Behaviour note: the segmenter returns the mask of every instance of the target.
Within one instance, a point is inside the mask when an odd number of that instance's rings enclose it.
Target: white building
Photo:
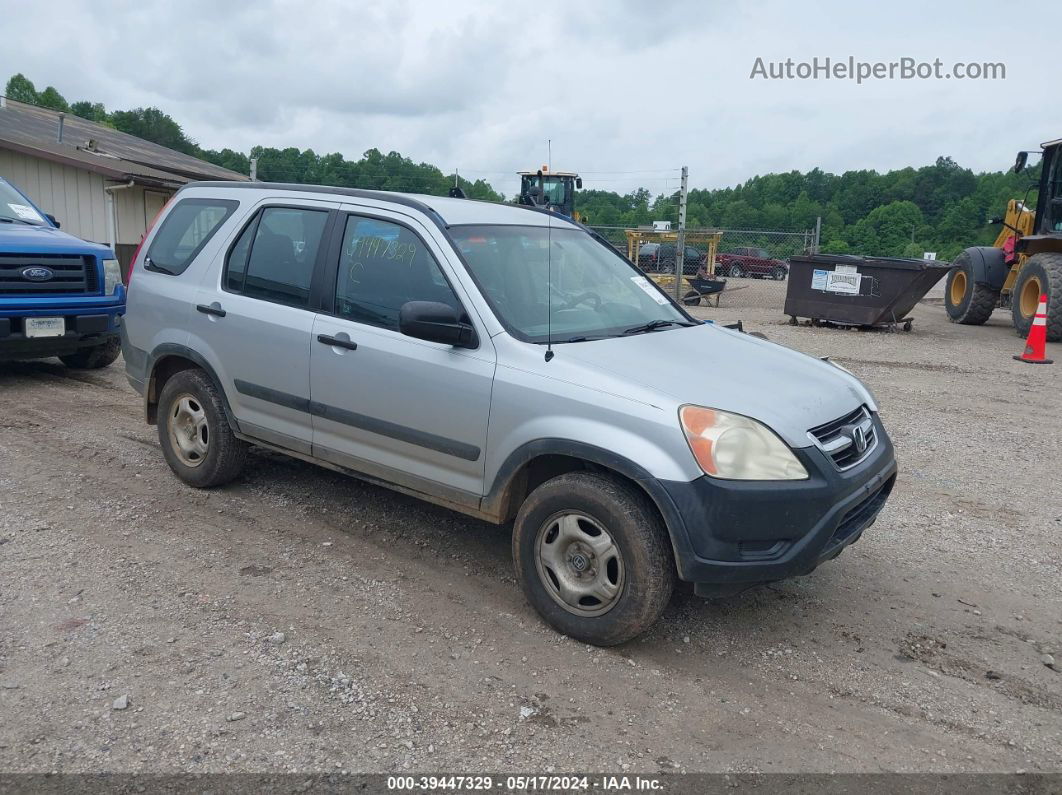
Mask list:
[[[84,239],[112,245],[122,264],[127,265],[146,228],[171,195],[186,182],[201,180],[247,180],[246,176],[88,120],[0,97],[0,175],[26,193],[36,204],[59,221],[63,230]]]

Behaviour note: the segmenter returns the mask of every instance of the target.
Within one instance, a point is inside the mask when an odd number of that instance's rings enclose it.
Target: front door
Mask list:
[[[341,214],[336,225],[330,311],[319,313],[314,324],[310,368],[314,455],[410,488],[473,505],[483,491],[483,466],[491,392],[496,360],[493,345],[475,318],[479,346],[473,350],[406,337],[398,331],[398,312],[406,301],[440,301],[461,309],[463,304],[447,276],[444,253],[425,228],[401,215],[373,210],[373,215]]]

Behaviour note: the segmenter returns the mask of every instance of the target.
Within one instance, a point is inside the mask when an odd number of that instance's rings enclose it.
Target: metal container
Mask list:
[[[824,322],[848,326],[874,327],[902,325],[905,331],[909,331],[913,322],[909,315],[914,306],[950,269],[950,263],[915,259],[830,255],[792,256],[784,310],[795,325],[798,318],[809,318],[813,324]]]

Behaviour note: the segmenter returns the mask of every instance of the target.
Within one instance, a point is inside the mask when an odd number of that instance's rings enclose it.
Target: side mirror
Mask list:
[[[1014,173],[1020,173],[1026,166],[1028,158],[1028,151],[1018,151],[1013,170]]]
[[[583,187],[583,185],[581,177],[577,177],[575,181],[576,188],[581,190]]]
[[[448,304],[428,301],[411,301],[402,305],[399,314],[399,329],[402,334],[418,339],[452,345],[456,347],[473,348],[477,346],[475,331],[471,325],[461,321],[458,311]]]
[[[45,217],[54,225],[55,228],[60,228],[61,224],[55,217],[54,215],[45,213]]]

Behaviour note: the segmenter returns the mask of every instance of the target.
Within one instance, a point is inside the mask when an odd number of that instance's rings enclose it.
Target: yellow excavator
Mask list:
[[[1042,164],[1036,206],[1030,209],[1025,201],[1010,200],[1004,217],[992,221],[1002,225],[993,247],[968,247],[954,261],[945,286],[945,307],[952,322],[970,325],[982,325],[997,307],[1011,308],[1013,326],[1021,337],[1027,336],[1041,295],[1047,295],[1047,340],[1062,341],[1062,138],[1042,143]],[[1015,173],[1020,173],[1026,166],[1030,152],[1020,151],[1014,166]]]

